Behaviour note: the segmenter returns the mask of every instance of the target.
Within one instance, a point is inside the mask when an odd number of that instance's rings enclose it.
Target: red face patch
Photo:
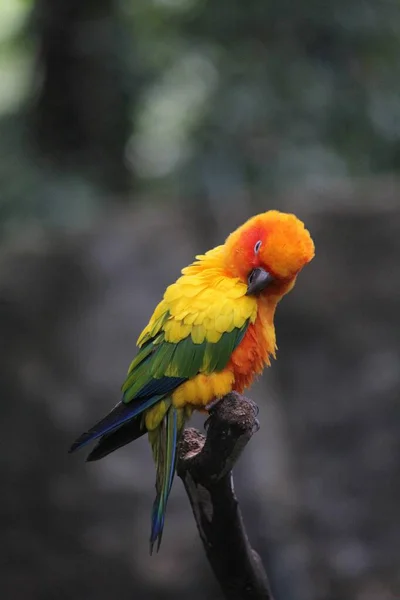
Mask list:
[[[226,241],[226,263],[227,272],[246,281],[251,270],[257,267],[261,267],[279,279],[285,280],[293,278],[303,266],[314,257],[314,245],[308,231],[304,228],[304,224],[292,214],[288,214],[277,211],[268,211],[252,218],[230,235]]]

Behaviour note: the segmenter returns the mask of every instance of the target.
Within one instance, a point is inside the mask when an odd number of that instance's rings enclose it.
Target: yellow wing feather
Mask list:
[[[191,335],[193,341],[196,345],[206,341],[217,344],[224,332],[230,332],[235,328],[241,328],[248,319],[253,324],[257,315],[257,303],[254,297],[246,296],[246,285],[238,279],[225,276],[220,267],[220,255],[223,247],[218,247],[204,255],[197,257],[198,261],[182,270],[182,276],[173,284],[166,289],[163,299],[156,308],[148,324],[139,337],[138,342],[139,347],[150,338],[163,331],[167,342],[176,343]]]

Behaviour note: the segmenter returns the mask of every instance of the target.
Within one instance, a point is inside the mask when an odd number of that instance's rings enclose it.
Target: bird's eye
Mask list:
[[[260,240],[258,241],[257,241],[254,247],[254,251],[256,255],[259,251],[262,244],[262,241]]]

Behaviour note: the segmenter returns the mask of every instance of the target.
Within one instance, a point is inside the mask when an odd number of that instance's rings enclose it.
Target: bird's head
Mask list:
[[[275,210],[270,211],[254,216],[230,235],[225,242],[225,266],[231,276],[238,277],[248,285],[247,295],[256,295],[268,289],[277,293],[286,293],[292,286],[299,272],[314,256],[314,244],[310,235],[303,223],[295,215],[283,213]]]

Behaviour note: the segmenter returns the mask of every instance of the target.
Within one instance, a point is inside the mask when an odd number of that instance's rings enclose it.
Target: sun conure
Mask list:
[[[175,472],[178,442],[185,423],[195,409],[204,409],[214,401],[234,390],[241,393],[275,356],[276,346],[274,315],[278,301],[293,288],[298,273],[314,257],[314,244],[303,223],[293,215],[272,210],[253,217],[231,234],[223,244],[197,257],[191,265],[183,269],[181,277],[168,287],[137,342],[138,351],[129,368],[122,390],[122,399],[109,414],[76,440],[69,451],[77,449],[96,439],[98,443],[89,455],[87,460],[97,460],[148,432],[157,470],[156,483],[156,498],[153,505],[150,544],[151,551],[156,540],[160,546],[167,503]]]

